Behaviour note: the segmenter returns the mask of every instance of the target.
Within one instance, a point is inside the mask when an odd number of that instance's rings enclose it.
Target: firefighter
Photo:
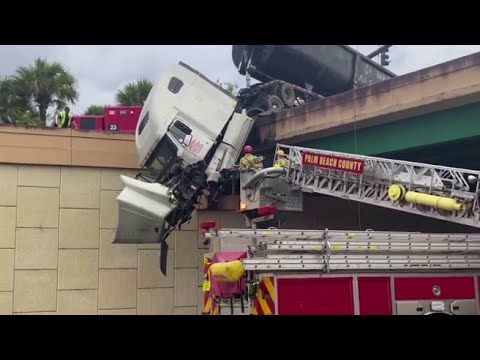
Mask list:
[[[277,151],[278,158],[274,165],[274,167],[279,168],[284,168],[288,167],[288,160],[283,150],[281,150],[281,149]]]
[[[253,155],[253,148],[249,145],[248,145],[244,147],[244,151],[245,155],[241,158],[240,163],[240,169],[248,170],[252,169],[253,170],[258,170],[263,168],[263,164],[260,158],[257,157]]]
[[[70,111],[70,107],[65,107],[64,111],[62,111],[57,115],[56,122],[56,126],[59,127],[63,128],[67,128],[71,127],[71,126],[73,115]]]

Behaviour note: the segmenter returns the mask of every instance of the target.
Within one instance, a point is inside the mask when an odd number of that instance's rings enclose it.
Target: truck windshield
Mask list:
[[[152,176],[157,178],[162,177],[165,173],[169,166],[170,162],[176,158],[177,150],[176,146],[173,143],[166,135],[160,142],[152,154],[149,160],[146,164],[146,166],[150,171]]]

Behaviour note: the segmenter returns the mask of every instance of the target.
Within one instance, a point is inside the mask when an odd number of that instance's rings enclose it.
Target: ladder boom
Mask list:
[[[328,151],[278,144],[276,150],[283,150],[287,157],[288,165],[281,179],[290,186],[300,188],[302,192],[315,193],[337,197],[438,219],[480,228],[480,214],[478,198],[480,171],[381,158]],[[274,159],[277,161],[279,154]]]

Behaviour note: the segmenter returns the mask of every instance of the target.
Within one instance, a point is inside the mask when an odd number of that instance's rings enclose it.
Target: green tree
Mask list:
[[[228,91],[231,95],[236,96],[238,91],[239,87],[236,83],[232,82],[221,82],[219,79],[216,81],[217,85],[221,86],[224,90]]]
[[[8,77],[0,78],[0,122],[5,123],[12,123],[13,119],[17,116],[17,111],[19,110],[14,102],[14,98],[12,88],[12,81]]]
[[[56,105],[57,109],[62,108],[68,103],[75,104],[79,97],[75,77],[58,62],[48,63],[45,59],[37,58],[33,65],[19,67],[13,77],[13,81],[18,91],[28,94],[35,107],[37,107],[39,112],[40,121],[45,123],[47,110],[50,106]]]
[[[13,124],[22,123],[28,119],[31,124],[29,117],[35,118],[33,109],[30,103],[28,93],[24,88],[19,87],[17,83],[11,77],[0,78],[0,122]]]
[[[127,84],[121,89],[117,91],[116,97],[116,101],[118,105],[127,106],[143,106],[154,84],[150,81],[143,78],[135,82],[131,82]]]
[[[104,114],[104,106],[98,105],[90,105],[85,112],[85,115],[98,116],[100,116]]]
[[[37,127],[44,126],[45,122],[42,123],[40,117],[39,111],[35,108],[33,108],[20,113],[15,122],[16,125],[19,125],[31,127]]]

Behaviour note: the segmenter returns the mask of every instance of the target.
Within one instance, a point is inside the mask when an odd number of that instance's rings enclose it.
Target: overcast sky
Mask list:
[[[231,58],[231,45],[157,45],[145,46],[127,45],[123,46],[115,45],[24,45],[12,46],[0,45],[0,76],[11,75],[18,65],[29,65],[38,57],[43,57],[50,61],[60,61],[73,73],[78,80],[80,96],[79,102],[70,108],[78,115],[91,104],[105,105],[114,104],[114,93],[126,83],[144,77],[156,82],[166,65],[182,61],[197,69],[212,80],[235,81],[242,87],[246,82],[239,76]],[[480,45],[395,45],[390,51],[391,65],[387,68],[399,75],[480,51]],[[366,55],[378,47],[377,45],[350,45]]]

